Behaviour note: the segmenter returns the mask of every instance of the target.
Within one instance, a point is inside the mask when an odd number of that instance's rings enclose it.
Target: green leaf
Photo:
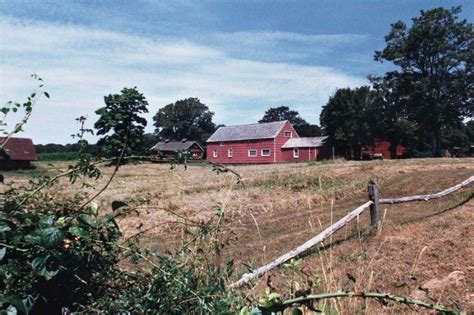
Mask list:
[[[5,309],[5,314],[10,315],[17,315],[18,313],[17,308],[15,306],[11,305],[10,304],[6,310]]]
[[[45,227],[50,226],[53,224],[53,218],[50,216],[46,216],[42,217],[39,221],[39,223],[40,225]]]
[[[0,261],[2,261],[6,254],[6,247],[2,247],[4,248],[0,248]]]
[[[271,293],[268,296],[268,300],[271,301],[276,301],[279,297],[280,299],[280,294],[275,292]]]
[[[262,315],[262,311],[257,307],[253,308],[250,312],[250,315]]]
[[[28,296],[20,300],[21,299],[11,299],[10,302],[16,309],[16,310],[11,310],[11,313],[8,314],[16,314],[17,309],[20,313],[25,314],[29,314],[36,300],[33,296],[29,295]]]
[[[36,273],[39,273],[44,267],[45,269],[46,259],[47,258],[40,257],[35,257],[31,263],[31,265],[33,269]]]
[[[2,233],[6,232],[11,231],[11,228],[7,225],[3,223],[1,224],[0,225],[0,233]]]
[[[31,263],[33,271],[37,274],[44,277],[46,280],[50,280],[60,271],[56,268],[52,266],[55,266],[54,261],[51,256],[48,256],[44,258],[40,257],[33,259],[32,263]]]
[[[99,205],[95,202],[91,202],[90,204],[91,214],[95,216],[97,216],[99,211]]]
[[[96,227],[96,223],[91,220],[91,217],[85,214],[80,214],[77,218],[78,223],[85,226],[92,227]]]
[[[69,231],[72,235],[77,236],[84,238],[89,236],[89,233],[85,230],[79,227],[73,226],[75,227],[70,227],[68,231]]]
[[[59,245],[60,244],[62,244],[63,240],[63,233],[56,227],[51,227],[40,230],[39,235],[41,237],[42,245],[46,248],[52,248]]]
[[[243,306],[245,307],[242,307],[239,313],[239,315],[247,315],[251,314],[249,312],[248,306]]]
[[[292,311],[292,315],[303,315],[303,314],[302,310],[298,308],[294,308]]]
[[[36,245],[40,245],[42,244],[42,240],[40,236],[36,234],[29,234],[25,236],[25,241],[31,244]]]

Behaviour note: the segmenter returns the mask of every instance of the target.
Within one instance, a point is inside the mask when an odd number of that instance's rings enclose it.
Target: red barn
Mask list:
[[[37,160],[36,152],[31,139],[25,138],[10,138],[0,137],[0,147],[3,147],[3,151],[0,155],[0,170],[9,170],[23,168],[32,168],[31,161]]]
[[[374,144],[365,146],[362,150],[362,156],[368,159],[377,158],[390,159],[391,157],[390,149],[391,143],[388,141],[380,139],[375,139]],[[396,158],[398,159],[403,157],[406,152],[406,148],[401,145],[397,145],[396,150]]]
[[[300,138],[298,134],[288,121],[280,121],[274,122],[220,127],[207,141],[207,160],[217,163],[243,163],[247,164],[262,163],[273,163],[295,161],[309,161],[318,159],[320,156],[320,152],[324,151],[323,144],[325,137],[307,138]]]
[[[159,160],[165,160],[171,158],[175,156],[176,152],[181,151],[188,151],[192,154],[189,159],[193,161],[198,161],[202,160],[204,151],[202,147],[195,141],[188,141],[186,138],[181,141],[171,141],[167,140],[159,142],[154,146],[150,149],[155,151],[159,151],[163,154],[160,156],[154,156],[154,160],[158,161]]]

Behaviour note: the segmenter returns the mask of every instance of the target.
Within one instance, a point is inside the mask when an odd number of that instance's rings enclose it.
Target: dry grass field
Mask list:
[[[474,175],[474,159],[421,159],[417,160],[318,163],[239,166],[231,167],[243,177],[240,184],[231,173],[216,174],[209,166],[191,165],[186,171],[181,167],[171,170],[167,164],[138,164],[123,166],[107,191],[97,199],[103,209],[108,209],[112,200],[119,200],[141,204],[138,215],[131,215],[119,221],[127,237],[143,230],[151,229],[141,236],[141,244],[159,252],[174,248],[181,238],[180,230],[159,222],[174,219],[167,209],[194,220],[204,220],[213,215],[217,207],[232,212],[235,219],[226,228],[236,233],[231,242],[224,250],[226,258],[234,258],[239,275],[247,270],[245,266],[257,267],[292,249],[310,238],[357,206],[367,201],[367,183],[372,177],[377,181],[381,197],[395,197],[439,191]],[[253,287],[245,289],[248,296],[258,296],[266,285],[282,290],[304,288],[308,279],[322,292],[333,292],[341,289],[381,291],[444,304],[454,309],[466,311],[474,311],[474,203],[471,199],[474,193],[473,185],[446,197],[433,201],[408,203],[397,205],[383,205],[383,226],[380,232],[368,230],[369,212],[364,212],[357,222],[353,222],[338,232],[330,240],[303,256],[301,266],[303,274],[293,274],[284,268],[276,269],[262,279]],[[384,312],[414,313],[420,310],[396,305],[384,306],[374,301],[363,304],[332,301],[332,308],[339,313],[349,314],[362,307],[366,313],[373,314]],[[18,172],[6,174],[6,181],[20,185],[36,174],[56,172],[45,164],[39,164],[36,172]],[[113,169],[109,167],[102,167],[103,177],[95,185],[97,189],[104,185]],[[60,189],[52,189],[51,194],[71,195],[77,187],[64,186]],[[64,169],[66,164],[57,162],[53,168]],[[86,188],[90,194],[94,188]]]

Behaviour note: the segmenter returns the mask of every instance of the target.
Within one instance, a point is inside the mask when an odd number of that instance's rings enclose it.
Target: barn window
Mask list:
[[[294,148],[293,151],[293,157],[295,158],[299,158],[299,148]]]
[[[232,157],[233,155],[233,150],[234,149],[230,148],[228,150],[228,157]]]
[[[224,143],[222,142],[220,142],[220,146],[223,147],[224,145]]]
[[[261,156],[271,156],[271,152],[270,149],[262,149],[261,152]]]
[[[213,157],[216,158],[218,157],[218,151],[217,150],[213,150]]]
[[[248,156],[251,157],[256,157],[257,155],[257,150],[255,149],[250,149],[252,150],[248,150]]]
[[[291,131],[285,131],[284,136],[287,137],[292,137],[292,135]]]

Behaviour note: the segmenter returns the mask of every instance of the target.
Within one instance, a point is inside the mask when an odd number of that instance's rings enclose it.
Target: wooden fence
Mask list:
[[[253,279],[261,276],[272,269],[289,260],[298,256],[312,247],[323,241],[344,226],[360,215],[365,209],[370,208],[371,225],[380,228],[381,223],[380,216],[380,204],[393,204],[416,201],[425,201],[442,197],[452,193],[474,182],[474,176],[472,176],[460,183],[437,193],[423,195],[419,195],[397,198],[389,198],[383,199],[379,198],[378,189],[374,181],[370,181],[368,188],[368,195],[369,201],[352,210],[345,216],[330,226],[314,237],[292,250],[279,257],[273,261],[261,267],[250,273],[245,274],[237,281],[228,286],[232,288],[241,286]]]

